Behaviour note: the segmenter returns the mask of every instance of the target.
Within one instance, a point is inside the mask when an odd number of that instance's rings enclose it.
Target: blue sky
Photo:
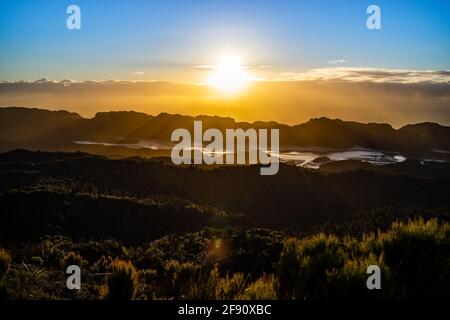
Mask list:
[[[185,81],[199,81],[203,75],[191,66],[214,64],[221,55],[231,54],[240,56],[244,64],[251,66],[270,66],[269,77],[281,73],[306,71],[310,69],[330,67],[329,60],[347,60],[346,67],[450,70],[450,0],[422,1],[337,1],[232,1],[190,1],[88,0],[76,1],[54,0],[0,0],[0,80],[33,80],[44,77],[57,80],[68,78],[76,80],[129,79]],[[369,4],[380,5],[382,13],[382,30],[369,31],[366,27],[366,9]],[[71,30],[66,29],[66,7],[72,4],[80,5],[82,15],[82,30]]]

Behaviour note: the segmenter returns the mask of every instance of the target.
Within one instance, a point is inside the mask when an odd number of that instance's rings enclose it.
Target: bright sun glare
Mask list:
[[[233,95],[241,93],[247,86],[251,78],[248,73],[242,65],[240,59],[235,57],[229,57],[219,61],[217,65],[213,67],[213,72],[208,76],[207,84],[219,92],[223,94],[229,95]]]

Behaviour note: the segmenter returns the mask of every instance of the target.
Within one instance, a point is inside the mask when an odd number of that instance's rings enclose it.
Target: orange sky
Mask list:
[[[270,120],[291,124],[303,123],[311,118],[323,116],[363,122],[386,122],[396,126],[412,123],[430,121],[450,125],[450,84],[412,83],[377,83],[364,81],[356,82],[337,80],[315,80],[313,81],[268,81],[252,82],[242,94],[231,97],[223,96],[207,86],[166,82],[87,82],[64,84],[55,82],[27,83],[0,83],[0,106],[12,106],[35,107],[56,110],[63,109],[76,112],[86,117],[91,117],[100,111],[133,110],[155,115],[164,112],[191,115],[205,114],[212,115],[229,116],[242,121]]]

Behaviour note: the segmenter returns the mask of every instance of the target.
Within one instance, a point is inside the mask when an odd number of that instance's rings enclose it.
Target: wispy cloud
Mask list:
[[[249,68],[254,69],[270,69],[276,67],[273,65],[258,65],[256,66],[249,66]]]
[[[337,60],[332,60],[328,61],[328,64],[337,65],[346,63],[350,62],[349,60],[341,59],[335,59]]]
[[[135,75],[142,75],[146,73],[143,71],[136,71],[132,73]]]
[[[276,67],[273,65],[243,65],[242,68],[245,69],[270,69]],[[217,65],[195,65],[193,66],[188,66],[189,68],[200,69],[205,69],[209,70],[216,69],[217,67]]]
[[[239,118],[244,121],[260,119],[291,123],[299,122],[309,118],[324,115],[366,122],[388,122],[396,126],[418,122],[429,121],[450,124],[450,81],[450,71],[420,71],[404,70],[400,71],[372,69],[329,68],[325,70],[321,69],[300,73],[284,74],[283,80],[297,80],[295,81],[263,81],[255,83],[249,89],[245,101],[252,101],[245,106],[249,110],[247,118]],[[194,84],[162,81],[88,80],[57,81],[46,79],[37,82],[25,81],[0,83],[0,106],[19,106],[52,108],[58,110],[63,105],[73,111],[92,116],[97,112],[103,111],[132,109],[136,111],[156,114],[162,112],[197,114],[214,114],[241,117],[239,108],[223,108],[224,101],[211,98],[211,91],[208,87]],[[230,106],[235,106],[236,101],[230,101]]]
[[[214,65],[195,65],[193,66],[188,66],[189,68],[200,69],[214,69],[217,67]]]
[[[418,84],[422,83],[450,85],[450,70],[425,70],[403,69],[371,68],[345,67],[331,67],[329,68],[318,68],[312,69],[302,72],[285,72],[267,77],[255,77],[254,80],[279,81],[329,81],[352,82],[391,83],[402,84]],[[95,83],[104,84],[115,84],[140,83],[144,82],[153,83],[157,83],[161,81],[151,80],[118,80],[114,79],[106,80],[73,80],[69,79],[59,80],[55,80],[44,78],[33,81],[0,81],[0,83],[6,85],[10,84],[23,85],[33,84],[38,85],[58,85],[91,84]],[[214,69],[215,65],[200,65],[191,67],[205,70]],[[257,66],[247,66],[244,68],[265,69],[274,67],[259,65]],[[142,71],[137,71],[132,74],[141,75],[146,74]],[[163,82],[172,82],[170,81],[162,81]]]
[[[277,80],[291,81],[314,80],[334,80],[354,82],[396,83],[418,83],[422,82],[441,83],[450,83],[450,70],[420,70],[398,69],[374,68],[359,68],[336,67],[332,68],[319,68],[297,73],[293,72],[283,72]]]

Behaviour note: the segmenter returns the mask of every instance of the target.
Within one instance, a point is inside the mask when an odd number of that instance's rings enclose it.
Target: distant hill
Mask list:
[[[423,161],[413,159],[402,162],[383,165],[376,165],[366,162],[354,160],[350,160],[332,161],[325,163],[320,166],[319,171],[329,173],[341,173],[353,171],[359,171],[363,170],[392,175],[405,175],[420,178],[425,178],[436,179],[441,178],[450,179],[450,164],[447,162]]]
[[[69,127],[83,120],[81,116],[75,113],[71,113],[66,111],[53,111],[38,109],[16,108],[0,108],[0,147],[3,148],[11,146],[15,147],[44,143],[50,144],[54,141],[59,139],[64,140],[59,134]]]
[[[234,119],[214,116],[199,116],[195,117],[162,113],[156,116],[135,112],[106,112],[98,113],[91,119],[84,118],[77,114],[64,111],[51,111],[39,109],[9,107],[0,109],[0,151],[6,151],[18,148],[26,148],[36,150],[81,150],[80,146],[74,145],[74,141],[85,141],[106,142],[118,144],[135,143],[142,141],[156,140],[169,141],[172,131],[178,128],[186,128],[192,130],[194,120],[202,120],[204,129],[217,128],[223,131],[228,128],[280,128],[280,144],[285,148],[306,147],[345,148],[357,147],[393,151],[412,156],[448,157],[448,150],[450,150],[450,128],[434,123],[423,123],[407,125],[397,130],[388,124],[371,123],[367,124],[336,119],[320,118],[312,119],[306,123],[292,126],[271,122],[236,122]]]
[[[133,242],[148,241],[168,233],[195,230],[202,227],[226,225],[244,227],[284,228],[306,230],[325,224],[336,225],[352,220],[356,214],[361,217],[356,222],[379,219],[389,224],[397,215],[371,216],[373,210],[384,212],[419,212],[439,210],[447,217],[450,204],[447,187],[450,180],[450,164],[433,164],[421,167],[411,163],[412,171],[404,166],[386,165],[385,171],[361,170],[336,173],[308,170],[281,163],[279,174],[272,176],[260,176],[258,166],[178,166],[156,159],[137,159],[115,160],[78,153],[54,153],[17,150],[0,155],[0,239],[21,235],[21,239],[59,233],[82,237],[106,235]]]

